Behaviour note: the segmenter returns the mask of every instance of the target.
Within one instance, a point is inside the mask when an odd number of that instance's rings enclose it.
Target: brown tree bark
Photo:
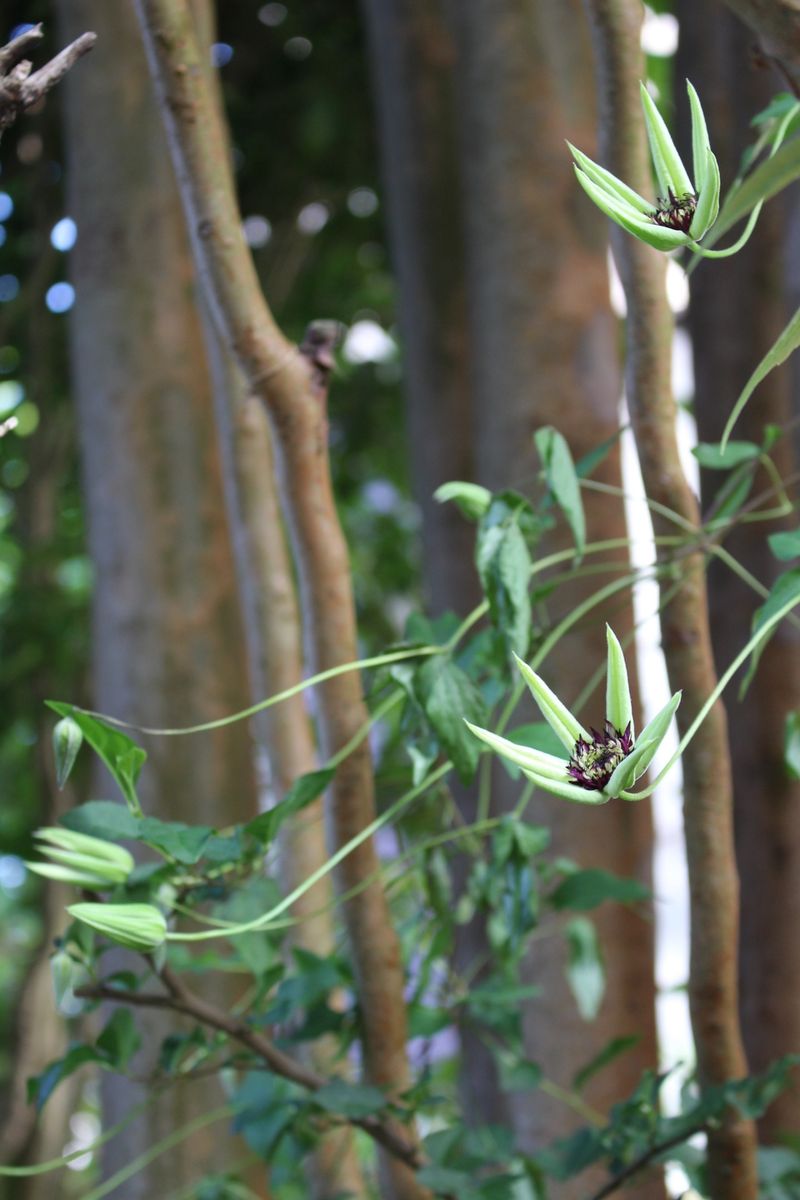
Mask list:
[[[734,784],[736,850],[742,885],[739,989],[744,1039],[751,1071],[759,1072],[783,1054],[800,1048],[800,952],[794,932],[800,921],[800,892],[796,885],[800,854],[800,785],[790,780],[783,763],[784,716],[800,702],[800,641],[795,627],[783,621],[766,647],[745,701],[739,701],[733,687],[726,701]],[[701,441],[717,442],[732,404],[756,364],[769,349],[789,319],[784,286],[784,264],[788,235],[786,206],[779,201],[766,206],[754,236],[744,251],[718,263],[701,265],[692,278],[690,318],[696,381],[695,411]],[[751,117],[765,106],[776,89],[776,74],[756,67],[750,54],[751,34],[731,14],[681,2],[677,11],[682,26],[677,75],[690,77],[701,96],[725,187],[735,178],[743,150],[752,139]],[[762,600],[723,564],[715,561],[709,572],[709,601],[714,652],[718,669],[724,669],[749,638],[753,613]],[[767,424],[783,426],[791,416],[789,369],[772,372],[756,391],[733,435],[760,443]],[[744,524],[726,540],[727,549],[768,588],[784,567],[770,552],[766,538],[781,522]],[[797,1089],[781,1094],[760,1123],[767,1141],[800,1125],[800,1093]],[[792,439],[786,436],[772,451],[784,478],[795,470]],[[718,471],[703,473],[703,501],[707,509],[722,479]],[[765,475],[759,475],[755,490],[769,485]],[[690,133],[684,128],[684,144],[690,144]]]
[[[98,30],[100,49],[70,79],[67,94],[68,209],[80,228],[71,268],[78,298],[71,319],[73,370],[81,437],[90,547],[96,571],[94,602],[94,708],[155,727],[211,720],[246,706],[248,699],[247,669],[201,326],[193,294],[193,275],[182,216],[132,8],[96,0],[71,0],[60,5],[61,31],[68,36],[89,24]],[[195,739],[146,739],[149,760],[141,779],[144,809],[168,818],[222,825],[251,817],[257,809],[250,734],[242,723]],[[205,1079],[177,1085],[104,1153],[104,1166],[110,1173],[173,1129],[220,1102],[217,1082]],[[124,1200],[167,1192],[224,1166],[231,1149],[225,1138],[199,1135],[117,1189]],[[153,1069],[162,1037],[175,1027],[174,1019],[152,1012],[141,1022],[145,1049],[137,1070]],[[143,1094],[143,1087],[115,1079],[104,1087],[105,1119],[115,1123]]]
[[[539,466],[531,440],[534,429],[550,422],[565,434],[577,458],[618,428],[619,371],[616,359],[616,324],[610,311],[602,224],[578,202],[563,139],[568,136],[590,146],[594,135],[589,40],[578,3],[513,3],[497,6],[369,0],[366,4],[406,358],[409,421],[419,500],[425,517],[426,581],[435,606],[465,611],[477,592],[472,557],[472,534],[446,506],[433,506],[430,493],[445,478],[468,478],[492,487],[531,490]],[[632,1088],[643,1066],[655,1063],[652,930],[639,916],[609,906],[599,919],[608,968],[608,994],[595,1024],[582,1023],[564,983],[564,950],[560,936],[538,941],[525,970],[544,992],[524,1013],[526,1047],[548,1076],[563,1086],[610,1037],[637,1030],[643,1034],[636,1052],[595,1081],[588,1098],[603,1108]],[[554,853],[646,880],[650,877],[651,816],[644,807],[616,806],[594,813],[538,796],[529,815],[553,828]],[[528,1094],[511,1104],[499,1091],[490,1061],[465,1042],[467,1119],[495,1121],[506,1106],[525,1145],[538,1146],[582,1120],[545,1094]],[[604,608],[547,663],[548,680],[569,700],[577,695],[603,657],[602,619],[609,618],[622,635],[630,628],[630,609],[625,603]],[[625,536],[620,502],[593,498],[588,506],[589,538]],[[475,929],[457,951],[460,966],[475,959],[484,944]],[[512,805],[519,793],[496,774],[497,809]],[[611,454],[600,476],[619,486],[619,461]],[[640,1184],[642,1197],[664,1194],[658,1181]],[[576,586],[563,598],[564,610],[588,592]],[[474,813],[474,795],[458,795],[467,819]],[[565,538],[549,540],[546,550],[569,545]],[[598,696],[593,698],[589,716],[599,719]],[[580,1190],[562,1189],[563,1196],[585,1194],[585,1179]]]
[[[746,1075],[737,1000],[738,883],[733,842],[732,785],[725,710],[717,702],[684,754],[684,817],[690,889],[691,925],[690,1006],[701,1085],[710,1086]],[[675,408],[671,393],[670,346],[671,318],[666,301],[663,258],[639,241],[614,229],[612,244],[628,302],[627,391],[647,497],[677,514],[689,526],[699,526],[698,506],[682,472],[675,437]],[[601,161],[638,192],[651,194],[650,169],[639,99],[639,80],[645,75],[639,38],[643,11],[637,0],[585,0],[596,44],[601,123]],[[716,685],[702,558],[698,555],[685,561],[680,585],[662,611],[662,639],[671,689],[684,691],[677,724],[683,733]],[[720,1129],[709,1133],[708,1166],[709,1193],[714,1200],[756,1200],[757,1190],[755,1127],[732,1113]],[[658,534],[664,518],[656,518],[653,524]]]
[[[355,617],[347,550],[332,497],[327,449],[326,398],[330,361],[323,348],[309,344],[303,354],[285,340],[268,309],[241,234],[225,134],[203,73],[186,0],[137,0],[140,22],[157,86],[197,260],[211,306],[225,342],[254,393],[262,399],[271,418],[283,497],[301,583],[301,597],[312,668],[319,671],[357,659]],[[372,840],[367,840],[342,861],[337,878],[342,891],[361,884],[369,876],[376,880],[344,906],[362,1012],[366,1074],[372,1081],[400,1093],[409,1082],[402,964],[385,894],[376,874],[380,866]],[[371,822],[375,812],[372,770],[367,746],[362,742],[339,767],[332,789],[329,813],[333,846],[343,846]],[[346,672],[319,688],[322,754],[329,756],[348,744],[367,718],[358,676]],[[407,1166],[384,1155],[380,1163],[389,1200],[415,1200],[426,1193]]]

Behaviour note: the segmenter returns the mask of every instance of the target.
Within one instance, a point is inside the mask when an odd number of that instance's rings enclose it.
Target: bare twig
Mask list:
[[[29,49],[43,37],[41,25],[37,25],[23,33],[0,49],[0,133],[11,125],[23,111],[36,103],[62,79],[80,57],[93,48],[97,36],[91,32],[84,33],[37,71],[31,74],[32,64],[25,56]]]
[[[208,1027],[223,1033],[242,1044],[260,1059],[271,1072],[311,1092],[316,1092],[330,1082],[283,1052],[265,1035],[254,1030],[244,1021],[225,1012],[190,991],[176,973],[166,966],[159,975],[168,991],[160,993],[130,991],[103,983],[76,989],[76,995],[86,999],[111,1001],[138,1007],[167,1009],[187,1016]],[[349,1123],[361,1129],[395,1158],[414,1170],[422,1166],[424,1161],[415,1143],[404,1135],[397,1123],[374,1116],[348,1119]]]
[[[703,1124],[699,1125],[654,1145],[635,1159],[591,1196],[587,1200],[604,1200],[622,1187],[625,1183],[658,1157],[677,1146],[682,1144],[697,1133],[703,1132],[707,1127]]]

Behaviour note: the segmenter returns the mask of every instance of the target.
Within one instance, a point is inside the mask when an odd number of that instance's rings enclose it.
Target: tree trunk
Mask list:
[[[786,714],[800,704],[800,642],[796,628],[783,621],[764,650],[757,674],[743,703],[731,686],[727,704],[734,783],[736,848],[742,887],[739,984],[744,1039],[751,1071],[762,1071],[781,1055],[800,1048],[800,952],[795,935],[800,916],[800,894],[796,885],[800,854],[800,785],[790,780],[783,764],[783,730]],[[733,402],[752,371],[789,320],[783,277],[787,240],[786,207],[779,200],[766,206],[755,234],[745,251],[718,263],[702,264],[692,278],[690,317],[696,380],[695,408],[700,441],[717,442]],[[677,76],[691,78],[702,99],[725,187],[735,178],[742,152],[754,135],[749,122],[775,92],[776,75],[755,66],[750,51],[752,36],[730,13],[714,13],[691,2],[677,8],[682,26]],[[717,670],[723,670],[749,638],[753,613],[762,598],[718,561],[709,570],[709,605]],[[767,424],[784,425],[791,416],[788,368],[772,372],[756,391],[733,435],[760,443]],[[728,549],[751,574],[769,587],[784,567],[769,551],[766,535],[781,527],[780,522],[744,524],[725,541]],[[767,1140],[800,1125],[800,1092],[796,1089],[781,1094],[760,1123]],[[787,436],[772,451],[783,477],[794,471],[792,439]],[[702,479],[704,507],[709,508],[723,477],[708,470]],[[754,492],[768,485],[767,476],[760,474]],[[684,128],[684,145],[690,144],[690,133]]]
[[[491,487],[530,490],[539,467],[532,441],[533,430],[551,422],[567,437],[576,459],[618,428],[619,371],[616,359],[616,325],[609,309],[603,226],[578,202],[564,136],[591,147],[594,111],[588,39],[578,3],[507,3],[501,7],[370,0],[367,10],[407,366],[408,406],[418,493],[425,517],[426,577],[435,606],[464,611],[477,594],[472,558],[472,532],[445,506],[431,505],[431,492],[444,478],[471,478]],[[524,1015],[527,1050],[557,1084],[569,1086],[576,1071],[613,1035],[642,1032],[637,1050],[596,1080],[589,1100],[604,1108],[634,1086],[642,1068],[655,1062],[652,928],[638,916],[610,906],[598,919],[608,966],[608,994],[595,1024],[581,1022],[564,981],[565,952],[560,936],[536,942],[527,965],[528,976],[544,990]],[[618,805],[595,812],[539,797],[530,815],[552,826],[554,853],[645,880],[650,878],[651,824],[647,808]],[[569,700],[578,694],[604,654],[603,620],[608,618],[622,636],[631,628],[630,606],[599,606],[586,629],[573,635],[546,666],[549,681]],[[541,1092],[509,1104],[523,1144],[535,1148],[580,1120]],[[500,1096],[491,1066],[468,1050],[469,1119],[494,1122],[509,1098]],[[588,507],[590,539],[626,536],[621,502],[594,497]],[[513,804],[519,793],[496,775],[497,809]],[[619,461],[612,453],[599,476],[619,486]],[[559,601],[561,613],[588,593],[576,586]],[[460,948],[460,966],[481,951],[479,938]],[[664,1195],[658,1182],[641,1184],[641,1196]],[[587,718],[598,722],[601,702],[595,695]],[[461,797],[468,820],[475,797]],[[552,538],[547,550],[569,542]]]
[[[683,753],[684,821],[690,891],[691,950],[689,1000],[701,1087],[713,1087],[746,1074],[737,999],[738,883],[733,842],[733,795],[725,709],[717,701]],[[685,529],[700,529],[700,513],[681,466],[676,439],[674,401],[671,390],[671,318],[666,299],[664,258],[615,226],[612,242],[628,305],[626,385],[646,495],[660,507],[653,518],[656,533],[675,526],[662,514],[672,512]],[[601,162],[641,194],[651,190],[650,166],[638,87],[644,71],[641,41],[642,10],[638,0],[585,0],[596,46],[598,87],[601,104]],[[703,560],[697,553],[682,563],[679,585],[664,600],[660,624],[670,688],[684,692],[678,715],[678,730],[684,734],[716,687]],[[732,1110],[708,1138],[708,1189],[712,1200],[756,1200],[757,1186],[755,1126]]]
[[[71,266],[77,297],[71,323],[73,369],[81,436],[90,546],[96,572],[94,603],[94,704],[99,710],[152,726],[182,725],[213,719],[246,706],[249,688],[202,331],[193,295],[193,274],[179,201],[132,8],[96,0],[65,0],[60,6],[62,33],[68,37],[88,26],[98,31],[100,50],[70,77],[67,93],[68,209],[80,228]],[[250,818],[257,809],[250,734],[242,723],[196,738],[146,739],[149,759],[141,780],[144,809],[166,818],[221,825]],[[221,1099],[215,1081],[198,1080],[174,1087],[122,1138],[110,1142],[104,1168],[110,1172]],[[118,1194],[125,1199],[169,1192],[225,1165],[226,1138],[202,1136],[189,1140],[123,1185]],[[141,1086],[115,1079],[103,1087],[106,1121],[117,1121],[144,1094]],[[139,1073],[154,1067],[162,1037],[175,1026],[172,1018],[149,1014],[142,1019],[146,1060],[136,1064]]]

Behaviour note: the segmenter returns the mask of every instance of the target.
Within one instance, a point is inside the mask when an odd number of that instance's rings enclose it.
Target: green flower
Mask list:
[[[569,760],[518,744],[467,722],[471,731],[497,753],[522,769],[523,773],[541,788],[567,799],[582,803],[600,804],[619,796],[632,800],[638,798],[627,791],[646,770],[664,739],[682,694],[677,692],[644,729],[637,740],[634,735],[631,698],[624,656],[618,639],[607,625],[608,664],[607,669],[606,716],[602,733],[594,729],[587,731],[537,674],[517,657],[517,664],[543,716],[570,754]]]
[[[30,871],[45,877],[88,889],[101,890],[126,881],[135,865],[133,857],[125,848],[95,837],[59,827],[46,827],[36,831],[34,837],[40,841],[39,850],[50,859],[50,863],[29,862],[25,864]]]
[[[167,932],[166,920],[160,911],[152,905],[139,903],[125,904],[80,903],[70,906],[67,910],[70,915],[122,946],[143,952],[153,951],[165,941]]]
[[[661,196],[655,206],[568,142],[574,158],[577,178],[586,193],[603,212],[625,230],[659,250],[668,251],[681,246],[694,247],[713,225],[719,211],[720,175],[717,160],[711,150],[703,111],[695,89],[687,79],[687,86],[692,116],[693,182],[676,149],[666,125],[647,89],[641,84],[641,96],[651,154]]]

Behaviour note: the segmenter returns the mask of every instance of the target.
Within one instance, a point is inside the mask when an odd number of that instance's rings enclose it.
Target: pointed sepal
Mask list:
[[[590,736],[573,715],[541,678],[521,659],[515,655],[517,665],[535,700],[543,716],[566,748],[571,754],[579,738],[589,741]]]
[[[606,700],[606,718],[618,733],[624,733],[630,726],[630,734],[634,734],[632,704],[627,669],[622,647],[608,624],[606,628],[608,650]]]
[[[644,84],[640,84],[641,100],[644,112],[648,139],[659,185],[664,199],[668,199],[670,190],[678,197],[694,192],[693,185],[675,146],[666,124],[650,94]]]

